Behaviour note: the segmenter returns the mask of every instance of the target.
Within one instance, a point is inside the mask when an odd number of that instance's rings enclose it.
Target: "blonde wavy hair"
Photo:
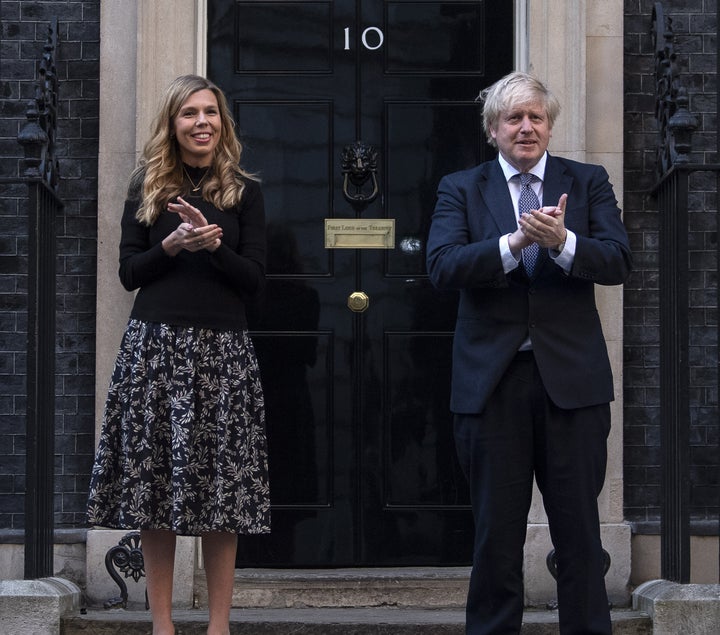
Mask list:
[[[240,167],[242,145],[235,134],[235,123],[223,92],[213,83],[205,78],[195,75],[184,75],[175,79],[167,89],[154,122],[152,136],[145,145],[142,156],[130,179],[128,198],[142,201],[136,215],[139,221],[148,226],[152,225],[169,201],[184,193],[183,167],[178,143],[174,136],[174,120],[183,105],[194,92],[206,89],[212,91],[217,99],[221,120],[221,134],[212,159],[211,173],[202,188],[202,197],[219,209],[230,209],[240,202],[244,187],[244,178],[256,178]]]

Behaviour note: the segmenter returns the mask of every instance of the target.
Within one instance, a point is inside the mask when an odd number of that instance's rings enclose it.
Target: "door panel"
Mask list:
[[[484,32],[485,22],[484,15],[486,2],[448,2],[390,1],[382,4],[384,31],[387,35],[386,60],[385,72],[390,73],[416,73],[426,75],[447,73],[482,73],[484,69]],[[377,16],[377,7],[367,4],[369,15]]]
[[[268,202],[271,239],[278,241],[277,250],[269,253],[273,275],[287,275],[307,277],[332,275],[333,260],[330,253],[325,249],[323,235],[316,224],[333,205],[333,103],[328,100],[289,100],[281,102],[266,100],[239,100],[234,103],[234,114],[245,145],[245,159],[250,170],[259,170],[264,195]],[[273,214],[277,210],[282,210],[282,215]]]
[[[234,34],[235,72],[246,73],[276,73],[291,74],[314,73],[330,73],[332,68],[332,18],[333,2],[259,2],[237,2],[234,14]],[[211,10],[222,9],[222,3],[215,3]],[[213,30],[210,30],[210,37],[214,36]]]
[[[425,271],[425,243],[440,176],[484,161],[488,152],[482,131],[480,110],[474,99],[479,90],[512,69],[512,6],[511,2],[359,0],[272,2],[210,0],[208,73],[229,95],[244,146],[244,165],[262,177],[268,221],[268,282],[266,295],[253,314],[251,331],[260,363],[266,398],[274,531],[268,536],[240,538],[238,566],[302,566],[442,565],[467,564],[471,556],[473,530],[467,488],[456,461],[448,406],[452,338],[457,302],[456,294],[433,290]],[[394,219],[395,243],[392,249],[325,249],[324,220],[329,219]],[[370,203],[352,204],[343,196],[342,148],[360,140],[376,149],[380,195]],[[370,297],[368,309],[357,314],[348,308],[348,295],[361,290]]]

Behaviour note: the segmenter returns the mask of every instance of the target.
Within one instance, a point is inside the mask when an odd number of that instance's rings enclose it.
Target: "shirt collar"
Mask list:
[[[507,161],[499,152],[498,154],[498,160],[507,182],[509,182],[511,178],[520,173],[516,168],[509,163]],[[541,181],[543,181],[545,169],[548,154],[545,150],[541,158],[529,172],[537,177]]]

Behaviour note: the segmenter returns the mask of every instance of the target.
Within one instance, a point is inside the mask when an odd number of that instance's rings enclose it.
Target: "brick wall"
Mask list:
[[[60,166],[59,194],[66,204],[57,224],[57,326],[56,385],[55,520],[57,528],[82,526],[94,441],[95,280],[96,254],[99,61],[99,0],[50,2],[1,0],[0,13],[0,176],[16,176],[22,150],[15,139],[23,124],[27,100],[33,95],[35,74],[52,17],[59,18],[59,42],[56,67],[60,85],[58,112],[57,150]],[[0,198],[0,440],[0,529],[23,529],[24,480],[25,370],[27,264],[27,217],[22,194],[25,186],[4,186]]]
[[[655,149],[657,145],[657,128],[654,116],[654,49],[650,33],[653,2],[641,0],[625,0],[625,219],[635,257],[636,269],[625,287],[625,354],[624,377],[625,405],[625,518],[647,527],[657,527],[660,503],[659,352],[658,217],[656,202],[650,194],[655,181]],[[697,529],[705,521],[718,518],[719,480],[718,443],[717,308],[717,200],[715,179],[704,172],[693,178],[690,205],[689,233],[690,293],[691,516]],[[667,0],[662,3],[665,14],[672,18],[675,51],[682,84],[688,89],[690,110],[698,119],[699,127],[693,137],[692,162],[717,162],[716,37],[716,2],[707,0]]]

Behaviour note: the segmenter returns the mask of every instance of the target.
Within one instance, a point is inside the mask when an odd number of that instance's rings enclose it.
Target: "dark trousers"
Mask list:
[[[475,526],[474,554],[467,604],[466,634],[471,635],[520,634],[524,604],[523,569],[523,550],[534,475],[542,495],[557,560],[560,633],[564,635],[611,635],[611,626],[604,576],[597,501],[605,476],[610,415],[609,404],[573,410],[563,410],[555,406],[547,395],[531,353],[518,353],[481,414],[455,414],[455,438],[459,460],[469,482]]]

